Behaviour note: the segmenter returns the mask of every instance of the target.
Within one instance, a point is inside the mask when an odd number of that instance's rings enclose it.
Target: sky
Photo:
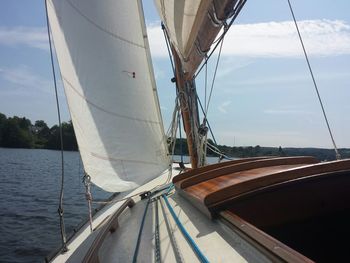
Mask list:
[[[331,148],[332,145],[316,94],[286,0],[248,0],[246,4],[225,38],[224,44],[208,113],[208,119],[218,143],[237,146],[314,147]],[[14,115],[27,117],[32,120],[45,120],[49,126],[57,123],[57,116],[48,43],[44,0],[0,0],[0,112],[10,117]],[[329,0],[291,0],[310,61],[338,148],[350,146],[350,12],[350,1],[346,0],[333,1]],[[174,84],[169,81],[173,76],[158,17],[152,0],[143,0],[144,8],[157,86],[165,128],[167,130],[174,105],[175,93]],[[63,120],[70,120],[61,81],[58,80],[59,96]],[[204,74],[200,74],[196,81],[199,96],[204,102]],[[212,80],[216,59],[214,55],[208,66],[208,84]]]

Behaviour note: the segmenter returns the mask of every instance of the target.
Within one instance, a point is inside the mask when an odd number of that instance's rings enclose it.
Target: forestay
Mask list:
[[[91,177],[93,183],[107,191],[116,192],[129,190],[150,180],[158,175],[168,167],[169,161],[167,153],[166,141],[157,96],[153,71],[151,64],[148,42],[141,3],[137,1],[123,0],[107,0],[103,1],[89,0],[47,0],[49,20],[70,112],[85,170]]]

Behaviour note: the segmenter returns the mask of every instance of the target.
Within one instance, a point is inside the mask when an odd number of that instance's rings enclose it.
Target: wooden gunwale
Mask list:
[[[223,187],[218,191],[210,193],[204,198],[204,203],[208,205],[209,204],[213,204],[220,201],[231,197],[237,195],[263,187],[279,183],[290,180],[308,176],[315,174],[324,174],[332,172],[346,170],[350,169],[350,160],[341,160],[343,161],[338,161],[326,163],[321,163],[298,167],[278,172],[255,178],[250,178],[248,173],[239,184],[230,185]]]
[[[278,258],[272,258],[273,261],[288,262],[299,262],[297,263],[315,262],[274,238],[252,225],[233,213],[229,211],[223,211],[219,213],[220,219],[236,232],[237,230],[243,234],[246,240],[257,244],[263,247],[263,249],[268,256],[269,253],[273,255]]]
[[[82,262],[91,263],[95,263],[99,262],[98,252],[104,241],[108,233],[113,233],[118,227],[118,218],[122,213],[126,207],[132,208],[135,204],[134,200],[132,198],[128,198],[116,211],[112,216],[110,219],[106,224],[100,231],[94,240],[92,244],[86,254]]]
[[[177,184],[183,189],[190,187],[194,185],[197,185],[203,182],[207,182],[210,180],[223,176],[244,171],[267,167],[287,165],[304,165],[318,163],[319,161],[313,157],[285,157],[283,158],[261,159],[252,160],[248,160],[244,162],[239,163],[235,163],[231,165],[215,169],[200,173],[197,175],[193,175],[191,178],[185,179]]]
[[[214,173],[211,178],[208,174],[207,179],[196,184],[189,184],[190,186],[186,187],[179,180],[175,185],[179,193],[191,202],[200,210],[210,217],[219,209],[234,199],[249,193],[298,179],[310,176],[350,170],[350,160],[343,160],[324,163],[313,163],[311,159],[305,159],[313,164],[303,164],[296,159],[290,158],[275,158],[277,159],[259,160],[236,165],[247,168],[248,169],[238,169],[234,172],[217,176],[214,168]],[[197,178],[193,176],[187,180],[197,181]],[[276,164],[272,166],[263,165],[266,164]],[[303,156],[299,161],[303,160]],[[276,165],[283,163],[283,165]],[[233,169],[231,166],[229,169]]]
[[[272,157],[254,157],[250,158],[246,158],[234,160],[223,162],[213,164],[201,167],[199,167],[196,169],[191,169],[174,177],[172,181],[174,184],[185,179],[187,179],[193,176],[196,176],[201,173],[213,170],[219,168],[229,166],[235,164],[251,161],[265,159],[270,158],[274,158]]]

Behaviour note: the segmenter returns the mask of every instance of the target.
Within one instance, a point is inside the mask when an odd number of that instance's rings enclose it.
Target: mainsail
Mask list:
[[[80,151],[85,171],[90,176],[93,183],[107,191],[116,192],[129,190],[148,181],[157,176],[167,168],[169,164],[165,137],[156,90],[142,8],[140,1],[120,0],[107,0],[103,1],[89,0],[47,0],[49,20],[70,112]]]
[[[239,13],[246,0],[194,0],[190,1],[182,0],[155,0],[158,12],[165,26],[172,44],[181,60],[182,67],[187,76],[184,76],[190,81],[198,66],[205,57],[220,30],[224,26],[228,18]]]

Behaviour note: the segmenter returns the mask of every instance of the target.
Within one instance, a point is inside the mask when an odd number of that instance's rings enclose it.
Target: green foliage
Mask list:
[[[1,146],[5,147],[18,148],[33,148],[33,137],[30,129],[31,127],[31,121],[25,118],[20,118],[16,116],[7,119],[3,122],[2,133],[1,131],[2,136],[1,141]]]
[[[24,117],[18,117],[16,116],[7,118],[4,114],[0,113],[0,147],[17,148],[37,148],[58,150],[61,149],[60,138],[60,130],[58,124],[49,128],[44,120],[36,120],[33,126],[31,121]],[[240,158],[264,156],[313,156],[320,160],[335,160],[335,155],[334,150],[330,149],[306,148],[295,148],[269,147],[254,146],[241,147],[234,147],[223,145],[218,145],[217,148],[224,154],[231,157]],[[71,121],[62,123],[62,130],[64,150],[73,151],[77,151],[78,147],[72,123]],[[182,138],[176,140],[175,149],[175,155],[188,155],[187,140]],[[338,149],[343,158],[350,158],[350,149]],[[207,148],[207,156],[217,156],[217,154]],[[211,145],[215,145],[211,139],[207,139]],[[169,145],[169,152],[171,153],[173,147]]]
[[[43,120],[37,120],[33,126],[31,121],[25,117],[21,118],[16,116],[7,118],[5,115],[0,113],[0,147],[17,148],[40,148],[57,150],[61,149],[60,142],[60,132],[59,128],[56,124],[50,129]],[[68,123],[62,122],[62,130],[64,146],[64,150],[74,151],[78,150],[78,148],[72,124],[71,122]]]

